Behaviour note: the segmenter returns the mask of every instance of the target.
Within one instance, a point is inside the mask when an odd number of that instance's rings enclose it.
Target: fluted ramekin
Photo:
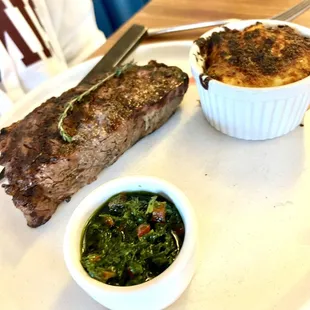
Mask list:
[[[255,88],[234,86],[212,79],[208,82],[208,89],[204,88],[200,81],[200,77],[203,73],[204,60],[199,53],[199,48],[194,42],[190,52],[190,61],[192,73],[197,85],[202,109],[209,123],[215,128],[223,133],[233,137],[249,140],[261,140],[270,139],[284,135],[296,128],[301,122],[310,103],[310,76],[293,83],[276,87],[269,87]],[[293,23],[274,20],[244,20],[225,25],[230,29],[242,30],[247,27],[256,23],[260,22],[269,27],[274,27],[278,25],[288,25],[305,37],[310,37],[310,29]],[[214,32],[224,31],[224,27],[218,27],[209,31],[202,35],[203,38],[208,38]]]

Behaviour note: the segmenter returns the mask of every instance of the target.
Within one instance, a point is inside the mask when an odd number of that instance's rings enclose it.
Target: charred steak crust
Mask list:
[[[123,153],[140,139],[158,128],[165,123],[174,112],[180,103],[188,87],[188,75],[176,67],[169,67],[151,60],[146,66],[134,66],[119,77],[110,79],[100,87],[82,102],[77,104],[65,120],[64,125],[65,129],[75,140],[71,143],[63,142],[57,127],[58,120],[67,102],[93,85],[102,77],[98,77],[87,84],[70,89],[57,98],[53,97],[48,100],[29,114],[22,120],[2,129],[0,133],[0,164],[5,166],[8,184],[3,185],[7,194],[12,195],[15,206],[23,212],[29,227],[38,227],[49,220],[61,202],[69,198],[76,192],[85,185],[91,183],[102,169],[114,163]]]

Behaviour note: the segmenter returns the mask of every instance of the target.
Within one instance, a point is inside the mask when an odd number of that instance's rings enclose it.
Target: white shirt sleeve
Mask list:
[[[9,0],[0,0],[6,5],[1,7],[0,15],[4,20],[0,27],[4,34],[0,42],[0,86],[14,103],[29,91],[59,73],[65,71],[68,67],[83,61],[106,41],[104,34],[98,29],[95,19],[93,5],[91,0],[24,0],[20,2]],[[1,104],[4,108],[0,107],[1,115],[8,104]]]
[[[98,28],[96,24],[93,5],[91,0],[45,0],[53,27],[64,56],[69,66],[81,62],[102,45],[106,40],[105,36]]]
[[[11,109],[13,105],[11,100],[10,99],[6,94],[7,93],[3,92],[0,88],[0,117]]]

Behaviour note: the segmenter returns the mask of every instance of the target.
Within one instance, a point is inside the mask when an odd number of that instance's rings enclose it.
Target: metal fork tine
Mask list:
[[[292,7],[286,11],[283,12],[271,18],[276,19],[289,17],[293,14],[295,14],[295,12],[298,12],[304,8],[309,2],[309,0],[305,0],[301,2]]]
[[[271,18],[275,20],[280,20],[289,21],[297,17],[310,8],[310,0],[304,0],[293,7],[287,11],[284,12],[273,17]]]
[[[296,5],[287,11],[277,15],[272,18],[273,19],[284,20],[293,19],[293,15],[294,16],[300,12],[301,12],[308,7],[307,6],[310,4],[310,1],[309,0],[305,0]]]
[[[307,5],[305,2],[305,4],[297,8],[295,9],[297,10],[293,10],[286,14],[285,15],[283,14],[282,18],[281,17],[279,18],[288,21],[289,21],[294,19],[300,15],[304,12],[310,7],[310,5],[309,1]]]

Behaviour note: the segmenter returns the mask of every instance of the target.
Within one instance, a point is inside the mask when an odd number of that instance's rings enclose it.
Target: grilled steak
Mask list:
[[[74,137],[71,143],[64,141],[60,135],[57,125],[66,103],[100,81],[103,77],[97,77],[89,83],[78,86],[67,91],[57,98],[53,97],[37,108],[22,120],[2,129],[0,136],[0,164],[5,166],[8,184],[4,185],[7,194],[12,195],[15,206],[23,212],[30,227],[40,226],[49,220],[61,202],[69,198],[83,186],[92,182],[102,169],[114,163],[123,153],[140,139],[158,128],[165,123],[174,112],[181,101],[188,87],[188,76],[177,67],[171,67],[151,61],[145,66],[133,66],[120,76],[111,78],[86,98],[77,103],[64,121],[64,128],[70,135]]]

